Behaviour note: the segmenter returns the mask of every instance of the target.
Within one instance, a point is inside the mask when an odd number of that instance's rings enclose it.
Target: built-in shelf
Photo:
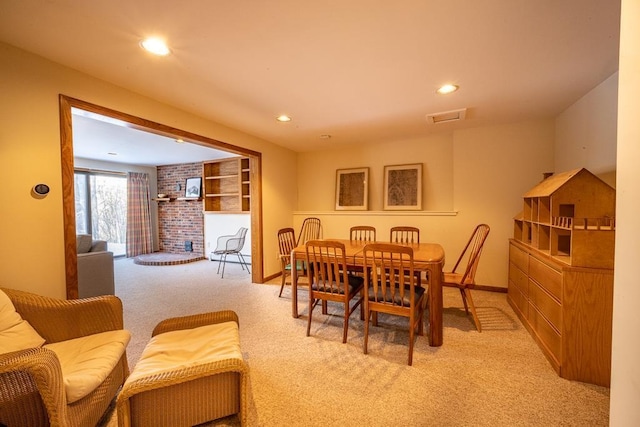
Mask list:
[[[250,212],[250,179],[249,158],[238,157],[234,158],[203,162],[204,196],[204,212],[229,213],[233,213]]]
[[[154,198],[151,200],[158,202],[163,202],[184,201],[200,201],[203,199],[199,197],[178,197],[176,198],[172,197],[168,197],[166,198]]]

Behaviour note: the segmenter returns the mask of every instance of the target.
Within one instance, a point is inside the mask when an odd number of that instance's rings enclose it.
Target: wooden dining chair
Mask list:
[[[423,320],[426,303],[426,289],[415,284],[413,249],[410,247],[386,243],[373,243],[365,245],[363,254],[365,270],[364,306],[365,308],[364,353],[367,354],[368,348],[369,323],[371,319],[374,326],[378,325],[377,313],[386,313],[392,315],[407,317],[409,321],[409,346],[408,365],[412,365],[414,344],[416,338],[415,334],[423,335]]]
[[[448,272],[444,272],[443,277],[442,286],[455,287],[459,289],[461,294],[465,310],[468,316],[470,308],[474,323],[478,331],[481,332],[481,324],[476,312],[475,306],[471,294],[471,290],[475,285],[475,274],[477,269],[484,244],[490,231],[490,227],[486,224],[479,224],[474,230],[470,238],[459,257],[452,271]],[[458,268],[461,268],[466,259],[466,267],[463,272],[458,272]]]
[[[376,242],[376,229],[372,226],[360,225],[358,226],[352,226],[350,229],[350,241],[372,242]],[[363,271],[363,266],[349,266],[349,272],[358,275],[362,275]]]
[[[311,327],[313,310],[318,303],[323,301],[323,313],[326,313],[326,301],[341,302],[344,306],[343,343],[347,341],[349,317],[359,305],[363,314],[362,304],[363,300],[363,278],[347,274],[346,264],[345,247],[343,243],[330,240],[310,240],[305,245],[306,252],[307,274],[309,282],[309,310],[307,330],[306,335],[309,336]],[[349,304],[355,299],[355,304]]]
[[[390,229],[390,242],[398,244],[420,244],[420,229],[416,227],[408,226],[395,226]],[[422,273],[419,271],[415,271],[414,274],[416,278],[418,286],[422,284]],[[428,283],[428,273],[426,273],[426,278],[425,282]]]
[[[350,240],[354,241],[358,241],[375,242],[376,240],[376,228],[372,226],[361,225],[359,226],[354,226],[350,228]]]
[[[416,243],[420,243],[420,229],[416,227],[408,226],[395,226],[390,229],[390,243],[406,243],[411,244]]]
[[[294,228],[284,228],[279,230],[277,234],[279,251],[279,255],[281,266],[281,278],[282,276],[280,291],[278,296],[281,297],[286,281],[287,276],[291,276],[291,253],[296,245],[296,238]]]
[[[308,217],[303,220],[302,226],[300,232],[296,241],[296,246],[304,245],[308,240],[319,239],[321,238],[322,230],[321,219],[314,217]]]

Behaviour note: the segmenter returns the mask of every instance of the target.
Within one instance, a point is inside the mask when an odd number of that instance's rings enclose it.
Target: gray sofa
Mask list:
[[[115,295],[114,276],[113,253],[107,250],[107,242],[103,240],[93,240],[91,235],[87,234],[77,234],[77,257],[78,279],[78,290],[79,298],[84,298],[102,295]]]

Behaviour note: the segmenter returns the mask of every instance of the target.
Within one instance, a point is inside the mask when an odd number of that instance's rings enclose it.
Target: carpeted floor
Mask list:
[[[142,266],[125,259],[116,261],[116,293],[124,302],[125,327],[134,334],[127,353],[132,370],[156,323],[165,318],[221,309],[233,309],[239,314],[242,352],[250,370],[249,422],[251,426],[554,426],[608,426],[609,389],[559,378],[506,302],[506,294],[475,291],[474,296],[484,331],[479,334],[464,312],[458,290],[444,289],[444,345],[437,348],[429,347],[425,337],[419,337],[416,343],[413,366],[406,366],[408,336],[404,321],[382,316],[380,326],[371,328],[368,355],[362,354],[363,323],[357,314],[352,315],[347,344],[341,343],[342,321],[339,306],[330,306],[330,316],[323,316],[318,307],[314,313],[310,337],[306,337],[308,307],[306,288],[299,291],[300,319],[292,319],[290,286],[278,297],[279,285],[251,284],[249,275],[237,265],[229,264],[223,280],[216,275],[217,264],[207,260],[176,266]],[[207,424],[211,426],[238,426],[237,417],[231,417]],[[114,413],[106,423],[109,427],[118,425]]]

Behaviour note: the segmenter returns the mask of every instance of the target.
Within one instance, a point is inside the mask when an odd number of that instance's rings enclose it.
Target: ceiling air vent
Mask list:
[[[426,115],[426,119],[428,124],[433,124],[444,123],[461,120],[464,120],[466,116],[467,108],[443,112],[428,114]]]

